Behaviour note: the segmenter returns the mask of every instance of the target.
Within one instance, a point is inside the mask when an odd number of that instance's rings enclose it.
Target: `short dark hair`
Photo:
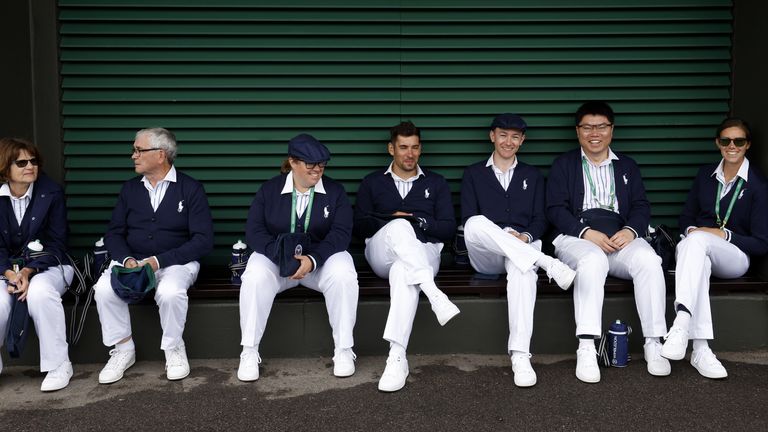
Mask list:
[[[416,136],[420,138],[420,132],[419,128],[414,125],[411,121],[404,121],[395,126],[390,129],[390,143],[394,144],[397,140],[397,137],[400,136],[407,137]]]
[[[589,101],[582,104],[577,110],[575,114],[575,125],[578,126],[581,122],[584,116],[589,115],[601,115],[606,117],[612,125],[614,122],[614,112],[608,103],[601,101]]]
[[[42,157],[37,147],[32,143],[26,140],[18,138],[9,138],[0,138],[0,182],[7,182],[10,177],[10,172],[11,166],[19,156],[22,151],[29,153],[30,157],[37,159],[38,167],[42,169]]]
[[[724,119],[718,127],[716,133],[715,138],[719,138],[723,130],[733,127],[737,127],[741,129],[745,133],[747,141],[751,143],[752,140],[751,129],[748,123],[744,120],[739,118],[733,117],[729,117]]]

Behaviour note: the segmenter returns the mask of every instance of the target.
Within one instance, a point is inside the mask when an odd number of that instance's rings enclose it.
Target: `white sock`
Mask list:
[[[542,254],[540,258],[536,260],[534,264],[539,267],[545,270],[545,271],[549,269],[551,265],[555,262],[555,259],[545,254]]]
[[[402,358],[405,358],[406,354],[406,352],[405,347],[395,342],[391,342],[390,344],[390,348],[389,355],[398,355]]]
[[[517,356],[523,356],[528,357],[529,355],[529,353],[528,352],[518,351],[513,350],[512,352],[511,350],[511,356],[509,357],[513,358]]]
[[[678,326],[685,330],[688,330],[691,316],[689,313],[682,311],[677,312],[676,317],[673,323],[673,326]]]
[[[116,344],[115,347],[118,351],[122,352],[135,351],[135,346],[134,342],[131,337],[128,341],[121,343]]]
[[[694,339],[692,344],[693,346],[693,350],[696,351],[709,348],[708,345],[708,341],[705,339]]]
[[[645,340],[645,345],[653,343],[657,343],[660,344],[659,338],[657,337],[646,337]]]
[[[579,347],[580,349],[586,347],[590,348],[595,349],[595,343],[594,339],[579,339]]]

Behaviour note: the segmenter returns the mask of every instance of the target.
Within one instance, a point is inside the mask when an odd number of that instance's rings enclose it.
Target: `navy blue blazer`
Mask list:
[[[582,206],[585,193],[583,179],[581,148],[566,152],[554,161],[547,179],[547,193],[546,197],[547,205],[546,215],[550,223],[554,225],[558,232],[572,236],[578,237],[587,226],[581,222],[579,216],[583,210]],[[643,236],[647,229],[650,219],[650,205],[646,196],[639,168],[634,160],[620,153],[614,152],[619,159],[612,161],[614,168],[614,176],[619,212],[625,221],[625,225],[633,229],[638,236]]]
[[[412,188],[405,198],[401,197],[391,176],[383,169],[375,171],[364,178],[359,187],[356,200],[354,231],[356,236],[362,239],[371,237],[389,221],[370,216],[372,213],[389,214],[399,211],[410,213],[424,221],[420,227],[413,226],[417,237],[422,242],[438,243],[452,241],[456,228],[456,224],[449,186],[444,177],[432,171],[421,168],[425,174],[413,182]]]
[[[500,227],[510,227],[521,233],[526,232],[532,236],[534,241],[542,237],[547,227],[545,211],[545,184],[543,176],[535,167],[519,162],[514,171],[513,176],[506,191],[502,187],[497,179],[492,167],[486,166],[487,160],[473,164],[466,168],[463,175],[461,193],[461,207],[462,223],[466,223],[467,219],[475,215],[483,215]]]
[[[752,256],[768,254],[768,185],[765,178],[751,163],[748,174],[749,181],[744,183],[725,228],[731,231],[731,237],[730,241],[746,254]],[[679,219],[679,228],[684,230],[691,226],[702,227],[716,227],[715,202],[718,182],[713,173],[718,164],[710,164],[700,168],[688,196],[682,213]],[[736,188],[735,186],[720,200],[720,215],[722,219],[725,215]]]
[[[303,253],[313,257],[318,266],[322,266],[331,255],[348,249],[352,233],[352,208],[343,185],[324,175],[322,181],[326,194],[315,192],[307,231],[311,240],[310,247]],[[256,194],[249,211],[246,228],[246,242],[252,250],[264,255],[277,264],[275,249],[277,235],[290,232],[292,203],[292,193],[280,194],[286,182],[287,174],[282,174],[265,182]],[[303,232],[306,209],[301,218],[296,217],[296,232]]]
[[[163,199],[157,210],[153,211],[147,190],[138,176],[124,183],[112,214],[112,218],[104,238],[105,243],[112,259],[122,263],[128,256],[139,260],[152,256],[156,257],[161,268],[173,265],[183,265],[192,261],[198,261],[213,249],[213,227],[212,218],[204,188],[197,180],[177,170],[177,181],[169,184]]]
[[[68,231],[66,209],[64,193],[61,187],[41,171],[35,182],[31,201],[20,226],[16,220],[9,197],[0,197],[0,221],[2,225],[0,236],[0,275],[12,267],[11,259],[21,256],[26,245],[31,241],[39,239],[45,251],[54,254],[64,264]],[[36,269],[40,272],[59,264],[55,257],[43,256],[26,263],[25,267]]]

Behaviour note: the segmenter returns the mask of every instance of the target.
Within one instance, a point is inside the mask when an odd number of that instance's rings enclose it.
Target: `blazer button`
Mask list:
[[[504,210],[508,213],[510,212],[510,209],[508,209]]]
[[[505,198],[509,198],[509,194],[505,194]]]
[[[148,237],[148,239],[153,239],[153,235],[149,234]]]
[[[154,218],[153,216],[151,219],[152,222],[155,222],[156,220],[155,216]]]

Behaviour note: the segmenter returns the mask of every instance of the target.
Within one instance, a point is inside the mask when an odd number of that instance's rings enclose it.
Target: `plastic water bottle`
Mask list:
[[[231,283],[235,285],[241,285],[241,276],[245,267],[246,253],[247,245],[238,239],[238,240],[232,247],[231,263],[230,267],[232,271]]]
[[[99,276],[97,272],[104,266],[107,259],[108,251],[105,245],[103,237],[94,243],[94,251],[93,249],[94,257],[92,273],[95,278]]]
[[[25,259],[27,262],[31,261],[31,254],[42,252],[44,248],[39,239],[29,242],[26,247],[25,254]]]
[[[616,367],[626,367],[629,360],[629,335],[631,332],[631,328],[625,323],[620,320],[617,320],[609,326],[608,336],[609,355],[611,366]]]

